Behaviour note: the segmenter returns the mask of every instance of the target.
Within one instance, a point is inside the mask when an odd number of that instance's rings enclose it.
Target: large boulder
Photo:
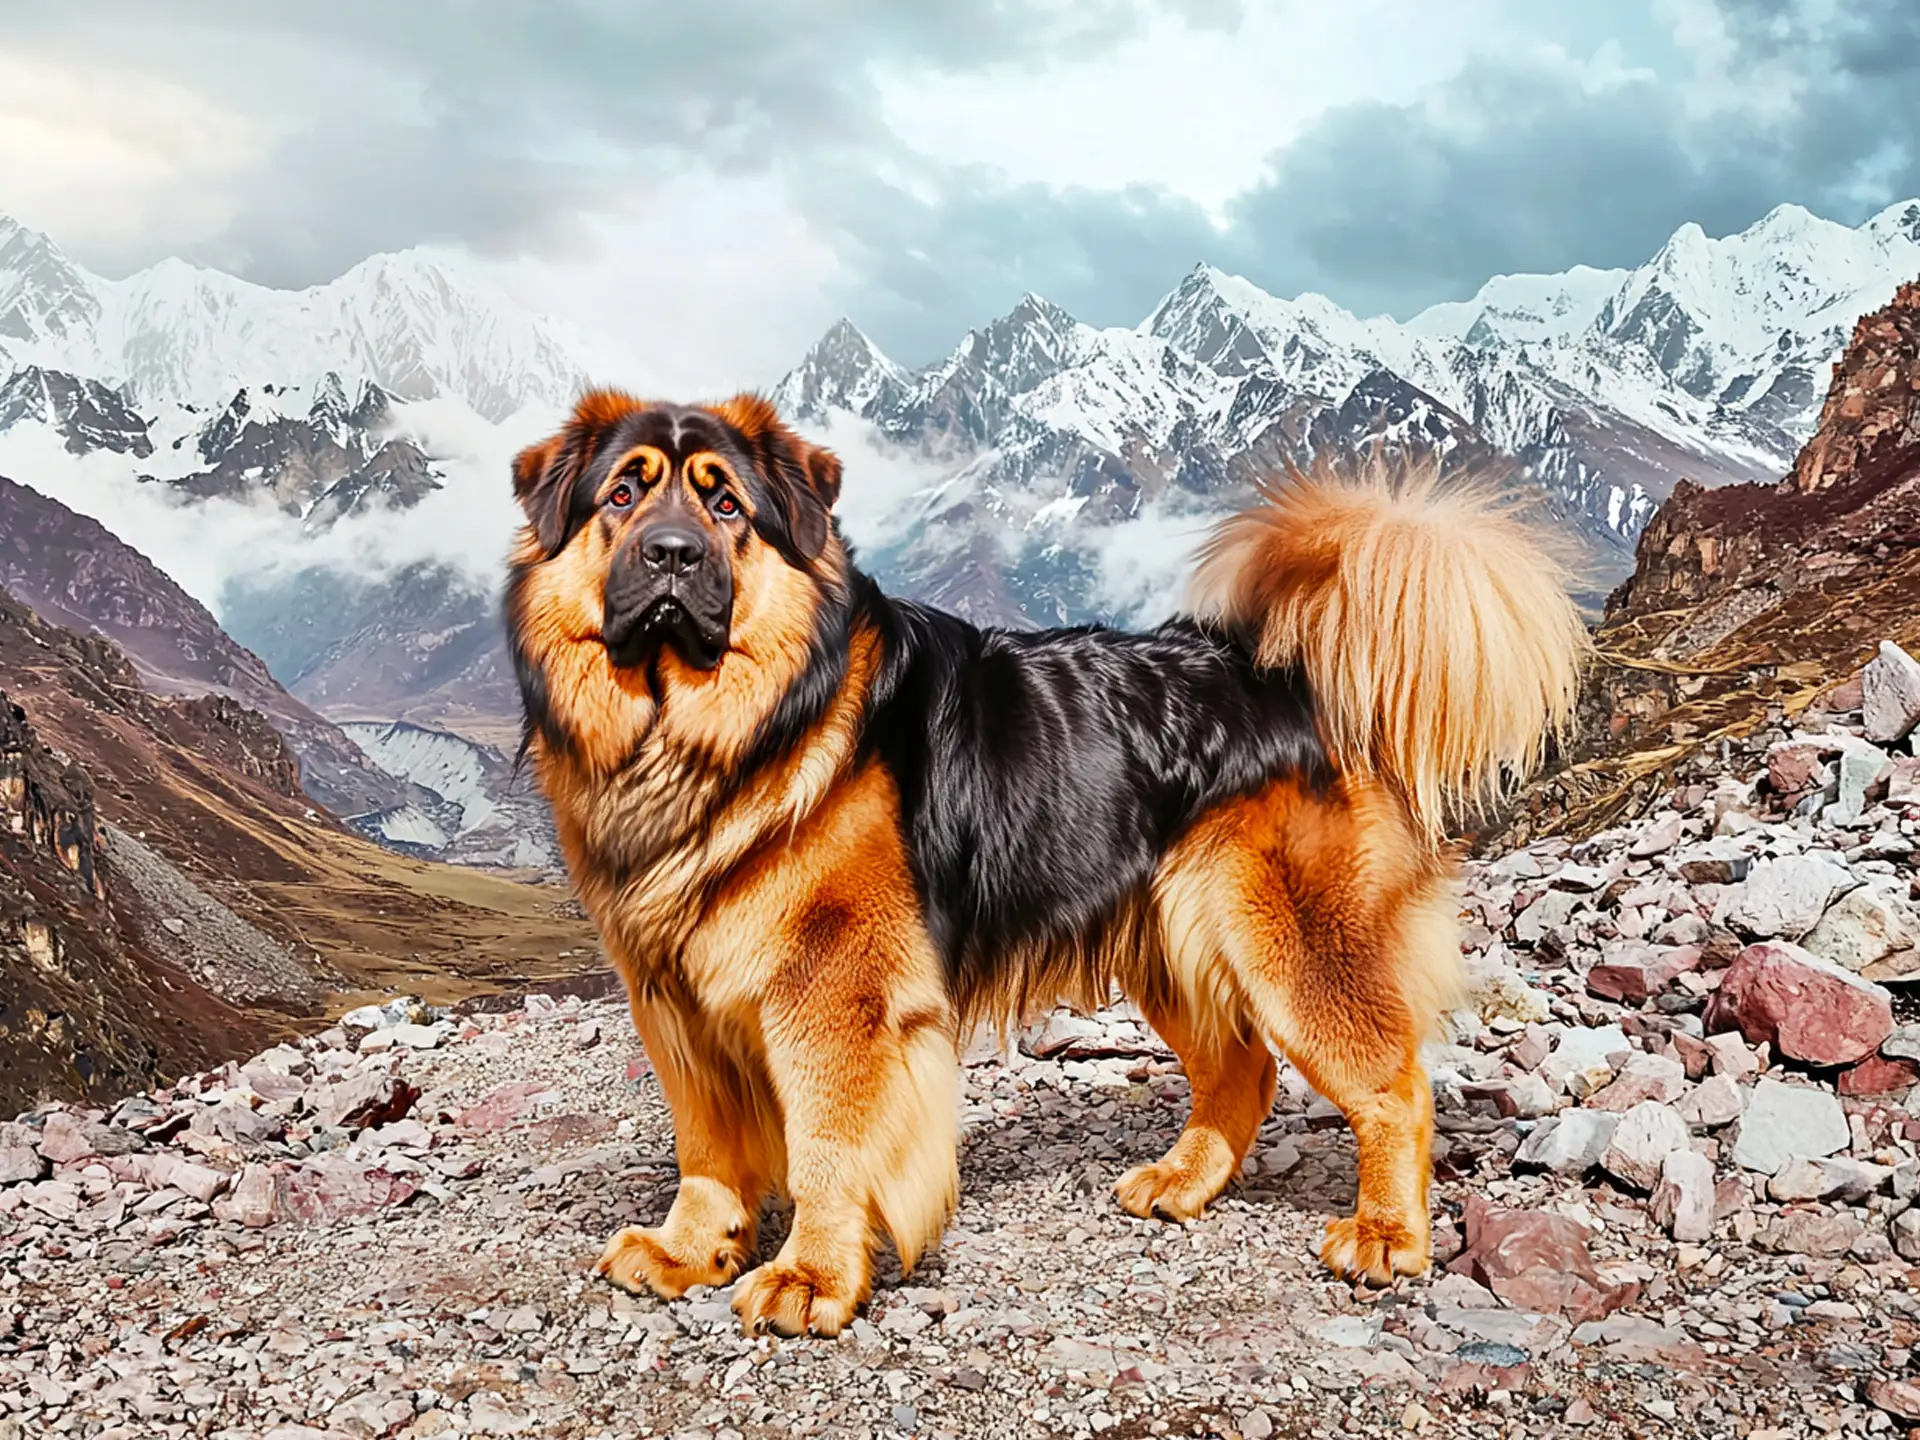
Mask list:
[[[1772,1175],[1796,1159],[1820,1159],[1847,1149],[1851,1136],[1843,1106],[1831,1092],[1813,1085],[1792,1085],[1764,1078],[1753,1088],[1731,1158],[1741,1168]]]
[[[1708,1031],[1738,1030],[1749,1043],[1768,1042],[1779,1053],[1813,1066],[1851,1065],[1874,1053],[1894,1030],[1889,992],[1795,945],[1781,942],[1764,942],[1744,948],[1729,967],[1706,1015]]]
[[[1860,883],[1838,859],[1818,851],[1759,861],[1739,886],[1728,890],[1723,899],[1720,919],[1749,938],[1798,940],[1817,925],[1833,901]]]
[[[1882,641],[1878,655],[1866,665],[1861,677],[1863,694],[1862,717],[1868,738],[1880,742],[1897,741],[1913,730],[1920,721],[1920,663],[1891,641]]]

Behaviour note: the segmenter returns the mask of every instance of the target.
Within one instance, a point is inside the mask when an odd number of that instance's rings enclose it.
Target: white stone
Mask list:
[[[1660,1177],[1650,1201],[1650,1210],[1656,1220],[1678,1241],[1698,1242],[1710,1238],[1715,1198],[1714,1168],[1712,1162],[1699,1152],[1688,1148],[1671,1151],[1663,1159]]]
[[[1920,923],[1907,896],[1908,886],[1904,879],[1878,877],[1838,898],[1801,942],[1805,949],[1846,970],[1857,972],[1892,953],[1920,944]]]
[[[1622,1118],[1606,1112],[1570,1109],[1540,1123],[1522,1144],[1516,1155],[1516,1163],[1536,1166],[1564,1175],[1579,1175],[1599,1164],[1610,1145]]]
[[[1585,903],[1584,897],[1567,890],[1548,890],[1514,920],[1514,934],[1519,941],[1530,946],[1537,945],[1548,932],[1564,927]]]
[[[1550,1016],[1550,997],[1525,983],[1504,958],[1505,952],[1497,948],[1489,955],[1466,962],[1467,1002],[1484,1023],[1503,1018],[1524,1024],[1544,1021]]]
[[[1601,1161],[1602,1167],[1617,1178],[1642,1190],[1650,1191],[1658,1184],[1666,1157],[1673,1152],[1689,1148],[1691,1137],[1687,1124],[1669,1105],[1649,1100],[1635,1105],[1623,1114]]]
[[[1783,1203],[1802,1201],[1837,1201],[1856,1204],[1883,1187],[1892,1177],[1893,1167],[1868,1163],[1841,1156],[1818,1159],[1797,1157],[1786,1162],[1772,1177],[1768,1186],[1769,1197]]]
[[[1554,1049],[1540,1067],[1540,1073],[1559,1088],[1566,1088],[1573,1075],[1608,1065],[1608,1056],[1635,1048],[1619,1025],[1596,1027],[1569,1027],[1563,1030]]]
[[[1828,853],[1811,852],[1805,854],[1759,861],[1742,883],[1727,888],[1722,900],[1720,919],[1743,933],[1760,938],[1778,937],[1796,941],[1815,927],[1833,901],[1859,884],[1854,875]]]
[[[1795,1157],[1820,1158],[1847,1149],[1851,1138],[1844,1110],[1835,1094],[1812,1085],[1792,1085],[1773,1079],[1760,1079],[1751,1091],[1731,1158],[1742,1168],[1771,1175]]]
[[[1886,743],[1901,739],[1920,722],[1920,663],[1891,641],[1882,641],[1878,654],[1862,671],[1863,702],[1862,717],[1868,740]]]

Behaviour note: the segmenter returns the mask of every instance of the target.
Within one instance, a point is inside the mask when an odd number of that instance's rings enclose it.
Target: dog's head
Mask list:
[[[561,431],[516,456],[513,486],[526,518],[513,559],[507,618],[531,721],[543,726],[549,708],[591,709],[605,726],[607,705],[656,703],[661,685],[706,683],[709,697],[734,692],[775,655],[805,644],[816,588],[846,563],[831,514],[840,486],[840,463],[832,453],[801,440],[758,396],[744,395],[711,407],[653,403],[601,390],[584,396]],[[556,717],[570,733],[584,722],[577,716]]]

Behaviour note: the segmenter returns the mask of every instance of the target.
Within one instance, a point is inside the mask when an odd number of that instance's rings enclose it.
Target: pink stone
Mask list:
[[[461,1113],[456,1123],[469,1132],[483,1133],[507,1129],[519,1120],[536,1104],[539,1097],[553,1093],[550,1084],[535,1082],[509,1082],[496,1087],[485,1095],[476,1105]]]
[[[1601,1278],[1590,1252],[1585,1230],[1571,1218],[1543,1211],[1498,1208],[1474,1194],[1465,1203],[1466,1247],[1447,1269],[1468,1276],[1517,1307],[1541,1313],[1562,1313],[1576,1324],[1605,1317],[1637,1296],[1639,1287],[1634,1281],[1611,1286]]]
[[[1638,953],[1622,953],[1618,957],[1594,966],[1587,974],[1587,987],[1593,994],[1622,1003],[1639,1004],[1659,993],[1679,974],[1699,968],[1701,953],[1696,945],[1659,950],[1643,947],[1632,947]]]
[[[1830,748],[1815,742],[1799,742],[1780,746],[1769,753],[1767,762],[1769,781],[1774,792],[1784,797],[1794,796],[1815,788],[1820,784],[1824,765],[1823,756]]]
[[[323,1222],[369,1214],[411,1198],[418,1188],[412,1180],[378,1166],[352,1160],[338,1153],[328,1153],[289,1169],[281,1179],[281,1205],[287,1214],[298,1219]]]
[[[1903,1093],[1920,1083],[1920,1065],[1913,1061],[1873,1055],[1839,1074],[1837,1085],[1840,1094],[1851,1096],[1870,1096]]]
[[[1761,942],[1745,948],[1729,968],[1706,1013],[1707,1029],[1714,1031],[1738,1029],[1750,1043],[1770,1042],[1784,1056],[1818,1066],[1850,1065],[1872,1054],[1894,1029],[1889,992],[1816,957],[1799,946],[1784,942]]]
[[[47,1160],[56,1164],[68,1163],[99,1153],[85,1128],[66,1112],[56,1111],[47,1116],[40,1134],[39,1151]]]
[[[366,1072],[325,1088],[317,1105],[318,1118],[324,1126],[356,1132],[364,1128],[390,1123],[405,1117],[418,1097],[418,1090],[402,1078],[386,1072]]]
[[[278,1187],[276,1176],[272,1168],[264,1164],[253,1163],[246,1166],[242,1171],[230,1194],[213,1202],[212,1211],[217,1219],[241,1224],[249,1228],[262,1228],[274,1220]]]

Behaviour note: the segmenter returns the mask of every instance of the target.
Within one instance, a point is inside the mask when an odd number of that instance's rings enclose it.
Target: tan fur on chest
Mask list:
[[[909,887],[895,804],[872,793],[885,777],[875,768],[863,776],[850,772],[859,710],[876,657],[872,636],[856,637],[846,684],[807,740],[743,783],[712,759],[712,731],[694,737],[667,721],[683,705],[676,688],[625,766],[607,776],[580,759],[534,749],[542,785],[552,801],[560,839],[582,900],[599,924],[613,960],[632,985],[684,992],[691,1004],[746,1004],[771,980],[761,957],[790,897],[811,884],[832,852],[856,850],[863,827],[898,856],[899,881]],[[744,743],[729,739],[727,761],[737,760]]]

